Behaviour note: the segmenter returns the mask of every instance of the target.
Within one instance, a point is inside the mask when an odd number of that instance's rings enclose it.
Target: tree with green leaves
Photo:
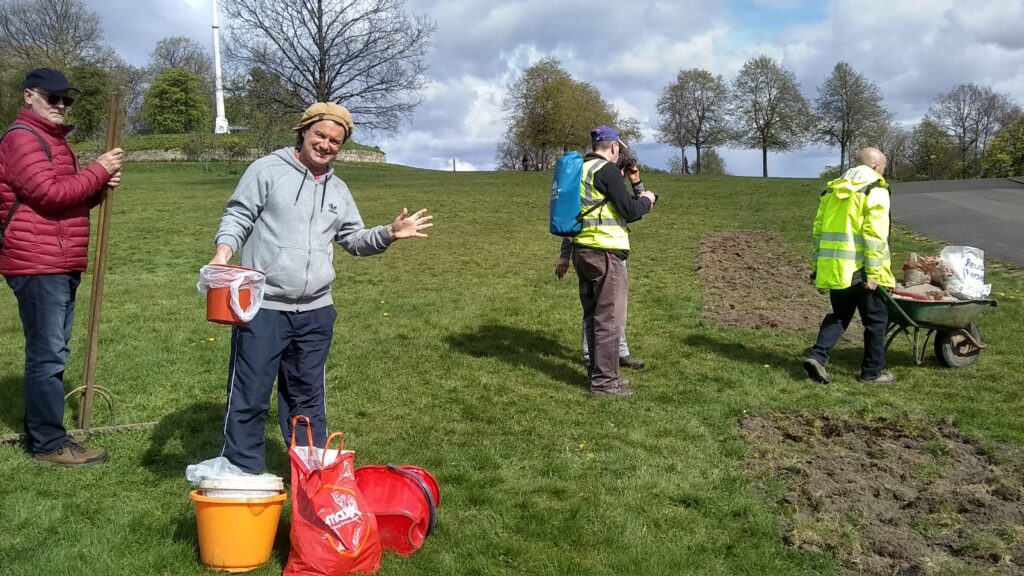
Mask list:
[[[155,78],[146,93],[143,108],[143,115],[147,124],[153,132],[163,134],[179,134],[201,130],[211,114],[202,89],[202,82],[199,76],[179,68],[169,68]]]
[[[287,135],[295,124],[295,115],[292,111],[297,106],[297,102],[288,105],[279,103],[294,95],[285,83],[275,76],[260,68],[253,68],[243,77],[235,77],[226,83],[226,91],[228,95],[225,100],[226,115],[229,119],[231,125],[243,127],[251,134],[255,136],[255,142],[260,154],[268,154],[283,139],[287,139]]]
[[[99,138],[105,135],[106,131],[111,91],[111,85],[109,73],[98,67],[89,65],[82,65],[71,70],[68,75],[69,81],[76,89],[74,106],[68,109],[67,123],[75,125],[75,130],[71,136],[74,141],[78,141]]]
[[[835,66],[831,74],[818,89],[818,96],[815,102],[818,140],[827,145],[837,145],[840,149],[840,159],[839,168],[842,173],[846,165],[846,160],[852,156],[852,144],[859,136],[871,131],[878,131],[879,127],[888,123],[890,115],[884,107],[880,89],[863,75],[855,70],[847,62],[839,62]]]
[[[639,142],[642,136],[637,120],[621,117],[613,106],[602,98],[600,94],[591,84],[575,80],[556,59],[546,58],[529,67],[514,83],[510,84],[503,105],[507,121],[506,141],[498,146],[496,158],[499,169],[520,168],[525,166],[532,170],[549,170],[564,148],[584,150],[590,146],[590,130],[599,125],[616,126],[627,143]],[[522,151],[522,158],[515,158]]]
[[[659,142],[679,148],[681,156],[691,144],[696,150],[695,174],[701,173],[702,159],[702,148],[724,144],[730,137],[727,113],[729,90],[722,76],[715,76],[706,70],[696,69],[680,70],[675,81],[665,87],[657,103],[657,110],[661,119],[657,130]]]
[[[741,146],[762,151],[763,177],[768,177],[768,151],[787,151],[801,148],[806,140],[812,124],[812,115],[807,101],[801,93],[794,73],[783,68],[772,58],[763,55],[752,58],[745,63],[733,81],[731,99],[731,114],[736,127],[735,140]]]
[[[981,164],[984,177],[1017,177],[1024,176],[1024,116],[1018,116],[1016,120],[998,132],[989,145]]]
[[[913,169],[913,180],[937,180],[952,178],[956,154],[951,147],[949,139],[943,127],[934,120],[927,117],[914,128],[910,137],[908,157],[909,162]]]

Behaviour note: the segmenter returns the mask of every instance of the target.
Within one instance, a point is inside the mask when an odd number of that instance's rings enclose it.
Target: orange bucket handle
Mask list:
[[[295,432],[301,419],[305,423],[308,442],[308,446],[312,448],[314,446],[311,427],[311,423],[308,417],[301,415],[296,415],[292,421],[292,427],[291,448],[295,449],[296,443]]]

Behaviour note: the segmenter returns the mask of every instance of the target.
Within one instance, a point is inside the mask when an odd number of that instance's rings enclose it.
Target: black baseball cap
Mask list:
[[[49,93],[76,91],[70,84],[64,74],[56,70],[45,68],[31,70],[27,75],[23,85],[23,89],[41,89]]]

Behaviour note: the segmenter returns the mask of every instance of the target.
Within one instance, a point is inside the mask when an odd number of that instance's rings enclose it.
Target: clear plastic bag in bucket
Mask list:
[[[206,265],[201,268],[196,290],[206,296],[208,304],[207,311],[208,321],[230,324],[246,324],[255,317],[261,306],[265,287],[266,277],[262,271],[242,267],[223,265]]]

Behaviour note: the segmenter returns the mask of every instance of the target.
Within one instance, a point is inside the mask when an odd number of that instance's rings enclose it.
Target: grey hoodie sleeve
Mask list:
[[[377,226],[369,229],[365,228],[357,207],[351,198],[343,218],[342,224],[335,237],[336,242],[349,253],[355,256],[369,256],[384,252],[394,241],[386,226]]]
[[[231,248],[236,255],[251,233],[256,220],[260,215],[265,204],[270,183],[261,180],[261,163],[257,162],[250,165],[243,175],[228,202],[223,213],[218,230],[215,237],[215,245],[226,244]]]

